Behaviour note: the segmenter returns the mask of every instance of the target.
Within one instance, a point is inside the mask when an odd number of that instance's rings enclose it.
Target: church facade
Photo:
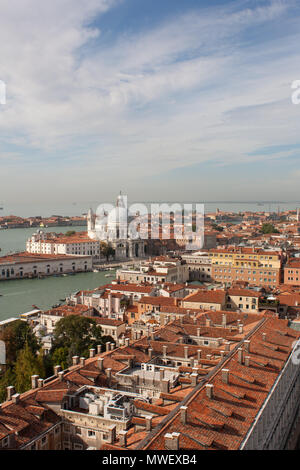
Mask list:
[[[97,240],[108,243],[115,251],[115,260],[123,260],[144,257],[146,254],[146,245],[144,240],[139,237],[137,232],[133,233],[131,229],[134,225],[135,216],[129,216],[126,197],[122,196],[121,192],[117,199],[116,206],[110,210],[101,209],[95,214],[91,208],[89,211],[87,217],[88,236],[90,239]]]

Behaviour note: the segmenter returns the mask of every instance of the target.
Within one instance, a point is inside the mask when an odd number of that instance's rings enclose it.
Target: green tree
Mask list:
[[[221,232],[225,229],[224,228],[215,223],[213,223],[212,226],[213,229],[217,231]]]
[[[15,386],[16,380],[15,372],[13,367],[8,366],[7,370],[6,371],[3,375],[0,380],[0,402],[2,402],[6,400],[7,396],[7,387],[10,386]]]
[[[68,231],[65,233],[65,236],[69,237],[75,235],[76,233],[76,231],[72,230]]]
[[[115,251],[112,246],[108,243],[104,242],[101,242],[100,247],[100,251],[102,255],[106,257],[107,261],[108,261],[110,257],[114,257],[115,255]]]
[[[0,339],[4,341],[6,346],[6,360],[7,364],[14,364],[17,358],[18,351],[24,349],[26,342],[34,355],[39,349],[40,345],[30,326],[25,322],[21,320],[18,320],[4,328],[0,335]]]
[[[54,366],[59,365],[61,366],[63,370],[67,368],[69,364],[68,356],[69,352],[68,348],[66,347],[58,347],[53,353],[51,357],[52,367],[52,371]]]
[[[23,393],[31,388],[31,376],[36,374],[41,377],[45,377],[45,371],[43,361],[43,356],[41,352],[38,356],[34,354],[28,344],[27,342],[24,348],[18,352],[17,358],[15,366],[15,377],[16,375],[15,385],[16,389],[19,393]]]
[[[70,315],[59,320],[56,325],[53,333],[54,337],[53,345],[51,351],[52,358],[54,353],[59,348],[65,348],[69,351],[71,349],[72,355],[77,355],[82,356],[87,353],[88,349],[92,348],[96,348],[97,345],[103,343],[101,329],[92,318],[75,315]]]
[[[269,223],[264,223],[261,228],[261,232],[265,234],[278,233],[280,232],[275,228],[273,224]]]

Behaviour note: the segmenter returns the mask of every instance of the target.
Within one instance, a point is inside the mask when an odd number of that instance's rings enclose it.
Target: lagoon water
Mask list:
[[[45,309],[49,308],[53,305],[58,303],[68,295],[82,289],[92,289],[108,283],[113,277],[105,277],[106,273],[102,272],[96,273],[91,272],[87,273],[81,273],[64,277],[50,277],[42,279],[26,279],[18,280],[0,281],[0,321],[12,317],[33,309],[33,304],[40,308]],[[10,252],[24,251],[26,239],[38,229],[36,227],[25,229],[16,229],[0,230],[0,246],[2,256]],[[77,227],[54,227],[44,228],[42,230],[60,232],[64,233],[69,230],[73,230],[82,231],[87,229],[83,226]],[[116,271],[111,271],[108,273],[113,275]]]

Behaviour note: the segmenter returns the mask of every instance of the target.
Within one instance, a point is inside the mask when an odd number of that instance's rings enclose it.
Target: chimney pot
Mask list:
[[[213,388],[214,388],[213,384],[206,384],[206,394],[209,399],[213,399],[214,394],[213,392]]]
[[[229,370],[227,369],[222,369],[221,371],[222,375],[221,373],[222,377],[222,382],[228,384],[229,382]]]
[[[82,357],[80,359],[80,365],[83,366],[85,365],[85,359],[86,358]]]
[[[9,401],[13,398],[12,397],[15,393],[15,387],[13,386],[8,386],[7,389],[7,401]]]
[[[74,356],[73,355],[72,360],[74,366],[77,365],[78,365],[79,361],[79,356]]]
[[[34,389],[38,388],[38,383],[39,375],[32,375],[31,378],[31,385],[32,389]]]
[[[186,406],[182,406],[180,407],[181,415],[181,423],[185,425],[186,423],[187,425],[187,408]]]
[[[14,404],[18,404],[20,400],[20,394],[16,393],[17,394],[12,395],[12,400]]]
[[[60,365],[56,365],[54,368],[54,373],[57,377],[58,375],[58,374],[62,369]]]
[[[97,351],[93,348],[92,347],[89,351],[90,355],[90,359],[91,358],[95,357],[95,352]]]
[[[241,364],[243,364],[243,350],[240,346],[240,348],[238,348],[238,362]]]

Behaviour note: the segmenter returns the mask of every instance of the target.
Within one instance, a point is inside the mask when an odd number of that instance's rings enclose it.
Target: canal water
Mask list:
[[[42,309],[46,309],[58,303],[67,296],[79,290],[86,290],[95,288],[108,283],[114,278],[115,271],[95,273],[91,272],[59,277],[47,277],[43,279],[26,279],[18,280],[0,281],[0,321],[20,314],[32,310],[34,305]],[[0,230],[0,247],[2,250],[0,253],[1,257],[10,252],[24,251],[26,240],[39,228],[35,227],[26,229],[14,229]],[[51,227],[42,229],[46,231],[52,231],[64,233],[69,230],[84,231],[87,227],[69,227]],[[112,277],[106,277],[109,273]]]

